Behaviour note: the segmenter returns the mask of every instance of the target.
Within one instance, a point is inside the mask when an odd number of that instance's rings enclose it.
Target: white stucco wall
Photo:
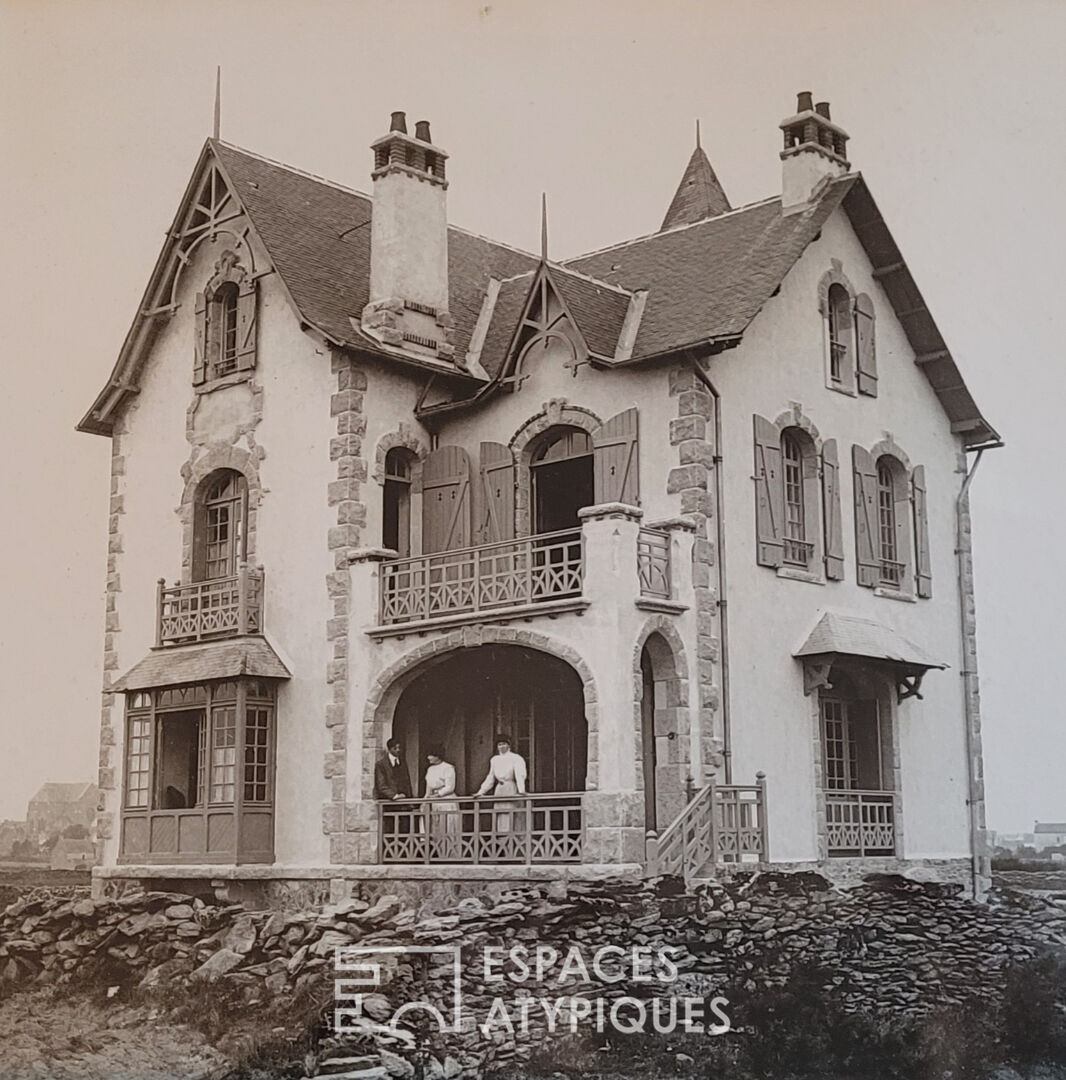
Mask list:
[[[723,458],[734,780],[742,783],[760,768],[768,775],[772,856],[778,860],[809,859],[817,855],[814,780],[817,697],[804,697],[801,666],[790,654],[801,644],[823,610],[872,618],[893,628],[951,666],[948,671],[930,671],[923,684],[924,701],[908,700],[896,710],[902,770],[904,855],[908,857],[964,857],[968,852],[967,781],[961,665],[960,613],[955,566],[955,500],[960,487],[959,444],[898,323],[843,212],[837,211],[748,329],[740,347],[714,358],[709,371],[723,399]],[[836,438],[840,457],[841,505],[846,567],[845,580],[821,585],[780,578],[774,570],[756,565],[752,417],[756,412],[772,421],[797,401],[823,438]],[[914,464],[926,466],[933,598],[907,603],[879,596],[857,584],[851,446],[857,443],[869,448],[889,433]],[[818,283],[835,257],[857,292],[866,292],[875,304],[879,380],[877,397],[849,396],[826,387],[823,321],[818,306]]]

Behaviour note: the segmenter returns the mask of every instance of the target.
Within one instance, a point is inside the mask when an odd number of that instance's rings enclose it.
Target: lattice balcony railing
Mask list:
[[[829,856],[889,856],[895,854],[895,793],[882,791],[826,790],[825,802],[828,848]]]
[[[581,595],[584,573],[584,549],[580,530],[571,530],[390,561],[381,565],[380,625],[416,622],[456,614],[542,603]]]
[[[379,803],[380,863],[388,864],[550,864],[580,862],[584,837],[584,821],[581,792],[424,800],[397,800]]]
[[[671,538],[669,533],[648,528],[641,528],[638,535],[637,551],[638,574],[641,596],[665,599],[671,599],[671,569],[670,550]]]
[[[764,863],[768,861],[766,817],[765,777],[759,772],[755,785],[719,785],[713,780],[698,792],[677,818],[659,837],[649,834],[648,871],[653,874],[674,874],[688,879],[721,864]]]
[[[181,644],[262,632],[262,614],[263,572],[242,567],[234,576],[167,588],[163,579],[159,579],[157,602],[157,646]]]

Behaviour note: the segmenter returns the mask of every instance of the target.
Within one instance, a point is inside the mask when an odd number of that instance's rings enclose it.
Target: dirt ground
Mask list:
[[[5,1080],[208,1080],[227,1071],[226,1060],[206,1043],[200,1034],[185,1027],[159,1023],[149,1009],[132,1005],[95,1006],[83,1000],[57,1000],[46,990],[19,991],[0,1003],[0,1079]]]

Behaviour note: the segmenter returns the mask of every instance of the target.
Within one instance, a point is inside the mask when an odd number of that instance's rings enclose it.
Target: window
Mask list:
[[[878,515],[878,533],[881,583],[897,589],[902,581],[904,566],[898,559],[895,479],[891,465],[883,458],[877,466]]]
[[[580,429],[566,427],[552,430],[534,451],[531,460],[534,519],[533,533],[542,534],[580,527],[579,510],[594,504],[594,455],[592,439],[588,433]]]
[[[193,558],[193,580],[208,581],[234,577],[246,556],[247,484],[244,476],[233,470],[225,469],[210,474],[200,485],[194,519]]]
[[[852,361],[851,355],[852,341],[851,314],[851,298],[847,290],[840,284],[834,284],[829,288],[828,297],[829,375],[831,383],[839,387],[850,385]]]
[[[782,438],[783,473],[785,518],[784,523],[784,542],[783,561],[787,564],[804,567],[809,566],[813,545],[807,538],[807,530],[803,468],[803,452],[798,438],[794,433],[786,431]]]
[[[829,387],[850,394],[877,396],[877,372],[875,342],[875,311],[871,297],[864,293],[856,294],[842,273],[839,261],[834,260],[834,267],[823,276],[820,286],[820,306],[825,322],[826,360],[826,382]]]
[[[384,475],[382,538],[383,547],[397,551],[401,558],[411,555],[411,521],[412,453],[404,448],[391,448],[385,456]]]
[[[257,293],[255,282],[238,262],[234,251],[224,251],[216,266],[216,272],[203,291],[197,294],[195,308],[195,344],[194,385],[207,384],[237,373],[253,369],[256,363]]]

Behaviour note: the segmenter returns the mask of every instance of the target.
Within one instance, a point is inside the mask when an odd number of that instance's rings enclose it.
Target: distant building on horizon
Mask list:
[[[1035,821],[1034,825],[1032,846],[1039,852],[1055,847],[1066,846],[1066,821],[1056,822],[1045,822]]]
[[[50,781],[43,784],[27,805],[26,826],[31,836],[42,839],[61,833],[71,825],[83,825],[92,837],[93,833],[99,792],[98,786],[90,782],[58,782]]]

